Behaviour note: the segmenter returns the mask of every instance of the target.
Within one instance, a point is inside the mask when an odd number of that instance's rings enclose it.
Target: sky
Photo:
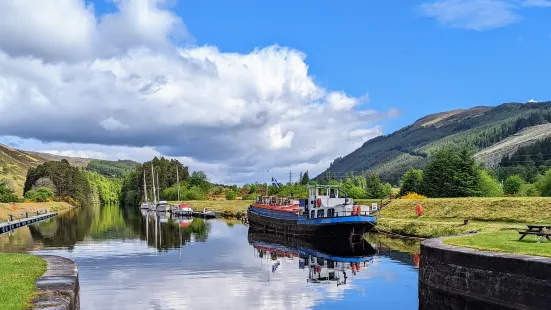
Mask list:
[[[297,1],[83,0],[6,0],[0,3],[0,142],[17,148],[71,156],[146,161],[155,156],[176,158],[194,170],[204,170],[212,181],[229,184],[262,181],[272,176],[287,181],[291,170],[293,181],[306,169],[312,176],[323,171],[334,158],[348,154],[369,139],[382,134],[389,134],[427,114],[482,105],[493,106],[503,103],[550,100],[551,44],[551,0],[493,0],[345,1]]]

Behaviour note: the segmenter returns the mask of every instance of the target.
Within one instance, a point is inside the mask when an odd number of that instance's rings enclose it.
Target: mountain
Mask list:
[[[430,152],[439,147],[446,144],[467,144],[473,146],[478,153],[474,157],[482,163],[495,165],[495,161],[499,162],[503,156],[512,154],[521,146],[526,146],[551,135],[549,123],[551,123],[551,102],[532,102],[528,103],[506,103],[496,107],[480,106],[469,109],[462,109],[428,115],[401,129],[391,134],[377,137],[367,141],[362,146],[346,156],[337,158],[333,161],[328,169],[316,177],[316,179],[339,179],[344,177],[348,174],[357,174],[369,171],[379,173],[382,180],[397,184],[405,171],[411,167],[416,168],[423,168],[427,162]]]
[[[0,144],[0,182],[5,183],[13,189],[18,195],[22,195],[28,169],[50,161],[59,161],[63,159],[67,160],[70,165],[84,168],[88,170],[97,172],[108,177],[122,177],[134,169],[139,163],[127,160],[111,161],[94,159],[63,156],[19,150],[2,144]]]

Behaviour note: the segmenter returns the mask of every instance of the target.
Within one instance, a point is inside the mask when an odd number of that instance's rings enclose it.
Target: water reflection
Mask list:
[[[13,234],[0,236],[0,250],[5,251],[31,251],[68,257],[76,261],[79,267],[81,309],[330,309],[352,309],[369,306],[381,309],[418,309],[417,284],[417,268],[411,255],[385,246],[377,239],[353,244],[304,241],[250,231],[237,220],[182,219],[112,206],[95,206],[86,209],[73,210],[49,221],[16,230]]]
[[[308,269],[307,283],[321,283],[326,284],[335,283],[337,286],[346,284],[349,275],[355,275],[363,269],[367,269],[368,263],[373,262],[373,255],[377,252],[370,244],[363,240],[356,243],[347,242],[335,244],[328,240],[302,240],[275,234],[265,233],[249,229],[248,236],[249,242],[256,251],[255,253],[258,258],[266,260],[273,274],[276,272],[281,263],[281,259],[285,259],[290,260],[297,259],[297,269]]]

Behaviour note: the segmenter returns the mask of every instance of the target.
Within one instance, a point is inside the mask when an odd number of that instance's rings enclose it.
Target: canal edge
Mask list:
[[[79,296],[80,290],[78,276],[78,266],[73,260],[63,257],[52,255],[35,255],[47,261],[47,269],[43,276],[35,282],[36,287],[35,294],[30,305],[30,309],[51,309],[80,310],[80,300]]]
[[[453,299],[448,294],[463,297],[475,302],[482,302],[506,309],[543,309],[551,307],[551,296],[547,295],[551,288],[551,258],[546,257],[479,250],[470,248],[444,244],[443,240],[452,236],[424,240],[421,244],[421,255],[419,273],[419,293],[420,309],[426,308],[424,304],[428,302],[434,306],[445,300],[449,301]],[[442,295],[435,292],[440,292],[446,295]]]

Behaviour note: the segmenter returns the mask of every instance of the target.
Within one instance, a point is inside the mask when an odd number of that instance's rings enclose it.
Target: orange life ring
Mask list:
[[[353,216],[358,215],[358,207],[360,206],[353,206],[352,210],[352,214]]]
[[[318,209],[320,206],[321,208],[321,200],[319,197],[316,202],[317,204]]]

